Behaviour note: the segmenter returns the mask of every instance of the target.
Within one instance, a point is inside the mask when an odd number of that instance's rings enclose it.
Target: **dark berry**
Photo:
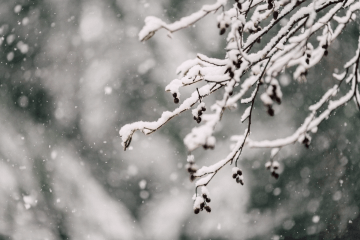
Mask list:
[[[273,17],[276,21],[277,20],[279,13],[278,11],[274,11],[273,13]]]
[[[176,98],[177,98],[177,93],[173,93],[173,97]]]
[[[240,4],[238,1],[237,6],[240,11],[242,8],[241,2]]]
[[[211,211],[211,210],[210,206],[205,206],[205,210],[210,213]]]
[[[195,120],[197,120],[197,117],[195,116],[192,118]]]
[[[237,169],[237,174],[241,176],[242,175],[242,171],[239,169],[238,171]]]
[[[326,50],[325,49],[324,55],[327,56],[328,55],[328,51]]]
[[[199,207],[198,209],[197,207],[194,211],[195,214],[198,214],[200,211]]]
[[[204,107],[201,108],[202,111],[206,111],[206,108]]]
[[[219,24],[218,22],[217,27],[220,28],[220,23]]]
[[[205,204],[203,201],[200,205],[200,209],[202,210],[204,208]]]
[[[270,116],[274,116],[274,111],[271,106],[269,106],[267,112]]]
[[[198,117],[196,121],[198,122],[196,123],[200,123],[201,121],[201,117]]]
[[[202,111],[200,109],[198,112],[198,116],[201,116],[202,115]]]
[[[179,99],[178,98],[174,98],[174,102],[175,104],[179,103]]]
[[[307,58],[311,58],[311,54],[307,54]]]
[[[271,10],[273,7],[273,5],[270,1],[268,5],[268,10]]]
[[[226,23],[225,26],[227,29],[229,26],[229,24]]]
[[[229,91],[229,96],[232,96],[233,95],[233,91],[231,91],[230,93]]]
[[[309,63],[309,59],[308,58],[305,60],[308,65]]]
[[[231,176],[235,179],[237,177],[237,173],[235,173]]]
[[[209,203],[211,202],[211,199],[210,198],[206,198],[206,202]]]
[[[230,78],[233,78],[234,76],[234,74],[230,69],[229,74]]]
[[[236,182],[239,183],[240,183],[241,179],[240,181],[240,178],[236,178]]]
[[[223,35],[225,33],[226,29],[224,28],[223,27],[220,31],[220,35]]]

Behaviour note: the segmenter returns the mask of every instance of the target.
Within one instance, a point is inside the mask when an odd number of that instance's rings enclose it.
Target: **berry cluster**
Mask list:
[[[204,111],[206,111],[205,103],[203,102],[201,103],[196,107],[198,108],[193,109],[192,112],[194,120],[198,123],[200,123],[202,119],[201,120],[201,115],[202,115]]]
[[[244,185],[243,177],[241,169],[237,167],[233,167],[232,170],[233,175],[232,176],[235,180],[236,178],[236,182],[242,184],[240,185]]]
[[[270,116],[274,116],[274,111],[272,107],[273,103],[273,101],[278,102],[276,103],[281,104],[282,93],[278,82],[276,79],[272,79],[269,84],[268,88],[267,88],[266,92],[261,95],[261,99],[264,103],[267,108],[267,111]]]
[[[194,213],[197,214],[201,211],[205,210],[210,213],[211,211],[211,209],[209,205],[207,204],[211,202],[211,200],[209,197],[209,193],[206,187],[204,185],[202,188],[202,196],[198,196],[194,195],[193,200],[194,198],[194,203],[193,210],[194,208]]]
[[[226,31],[226,27],[227,29],[230,25],[231,21],[230,15],[229,17],[225,11],[224,13],[219,15],[218,18],[218,24],[217,26],[220,30],[220,35],[223,35]]]
[[[176,93],[177,92],[173,93],[174,101],[175,104],[179,103],[179,98],[177,96],[179,95]]]
[[[271,175],[275,178],[278,179],[279,177],[279,173],[276,172],[279,168],[280,165],[279,164],[277,161],[268,161],[265,165],[266,169],[267,169],[271,171]]]
[[[196,178],[193,174],[197,171],[198,167],[194,164],[194,155],[188,155],[187,160],[188,163],[185,166],[185,167],[190,174],[190,180],[192,181]]]
[[[306,58],[305,60],[306,64],[309,64],[310,62],[311,54],[313,49],[313,45],[312,47],[311,43],[308,43],[306,49],[307,50],[303,53],[306,54]]]
[[[326,57],[328,54],[328,49],[327,51],[328,47],[328,43],[324,44],[326,45],[322,45],[322,48],[325,49],[324,54]]]

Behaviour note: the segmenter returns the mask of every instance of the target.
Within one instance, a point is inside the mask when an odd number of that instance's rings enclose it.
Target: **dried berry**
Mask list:
[[[235,173],[231,176],[235,179],[237,177],[237,173]]]
[[[308,65],[309,63],[309,59],[307,57],[305,61]]]
[[[276,21],[277,20],[279,13],[278,11],[274,11],[273,13],[273,17]]]
[[[206,108],[204,107],[201,108],[202,111],[206,111]]]
[[[240,11],[242,8],[241,2],[240,4],[238,1],[237,6]]]
[[[176,98],[177,98],[177,93],[173,93],[173,97]]]
[[[326,50],[325,49],[324,55],[327,56],[328,55],[328,51]]]
[[[268,106],[267,112],[270,116],[274,116],[274,111],[272,107],[270,106]]]
[[[194,208],[194,213],[197,214],[201,211],[199,210],[201,209],[197,208],[195,210]]]
[[[220,31],[220,35],[223,35],[225,33],[226,29],[224,28],[223,27]]]
[[[209,203],[211,202],[211,199],[210,198],[206,198],[206,202]]]
[[[237,174],[241,176],[242,174],[242,172],[239,168],[237,171]]]
[[[271,10],[273,7],[273,5],[270,1],[268,4],[268,10]]]
[[[198,112],[198,116],[201,116],[202,115],[202,111],[200,109]]]
[[[174,98],[174,102],[175,104],[179,103],[179,99],[178,98]]]
[[[234,76],[234,74],[230,69],[229,74],[230,78],[233,78]]]
[[[211,211],[211,210],[210,206],[205,206],[205,210],[210,213]]]
[[[196,121],[198,122],[196,123],[200,123],[201,121],[201,117],[198,117]]]

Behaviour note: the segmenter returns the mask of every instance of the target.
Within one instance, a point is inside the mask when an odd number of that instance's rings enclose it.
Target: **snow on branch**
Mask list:
[[[289,96],[284,96],[277,78],[280,73],[289,68],[294,69],[293,78],[299,82],[306,82],[308,70],[317,66],[322,59],[327,56],[329,47],[345,28],[355,20],[360,7],[360,2],[353,0],[319,0],[315,1],[295,0],[236,0],[227,11],[227,0],[218,0],[213,4],[204,6],[198,11],[173,23],[168,24],[156,17],[147,17],[143,28],[139,34],[139,40],[144,41],[150,39],[158,30],[163,28],[171,33],[192,25],[210,13],[215,13],[220,10],[216,19],[220,35],[227,33],[224,58],[218,59],[198,53],[196,58],[185,61],[176,70],[178,77],[169,82],[165,90],[173,96],[175,104],[180,104],[175,110],[164,112],[158,120],[151,122],[140,121],[123,126],[119,132],[122,139],[122,144],[125,151],[130,145],[132,136],[137,129],[147,135],[156,131],[170,120],[186,110],[190,110],[195,124],[200,124],[184,137],[184,143],[189,153],[188,162],[186,168],[190,174],[190,179],[195,180],[194,213],[204,210],[211,212],[209,193],[206,187],[223,167],[233,163],[232,176],[239,184],[244,185],[243,172],[237,165],[245,146],[253,148],[272,148],[270,160],[265,165],[273,177],[278,178],[279,163],[273,160],[283,146],[299,142],[309,147],[311,140],[311,134],[315,133],[321,122],[331,117],[331,113],[353,99],[360,111],[359,74],[360,42],[356,53],[344,66],[344,72],[337,74],[333,74],[336,84],[324,93],[318,101],[309,107],[309,113],[300,127],[291,135],[283,139],[258,141],[249,138],[253,119],[254,103],[260,99],[270,116],[276,115],[273,106],[287,100]],[[243,111],[238,123],[247,121],[247,127],[243,135],[233,135],[230,140],[236,142],[231,145],[231,150],[226,157],[198,169],[192,152],[201,147],[214,150],[216,143],[214,131],[228,109],[233,109],[238,107]],[[222,92],[222,97],[207,107],[203,99],[217,91]],[[345,95],[336,100],[341,85],[352,85]],[[191,96],[181,100],[182,87],[193,88]],[[270,39],[260,48],[252,48],[264,39]],[[198,188],[202,188],[202,195],[198,193]],[[273,33],[272,39],[265,37]],[[202,86],[194,88],[195,83]]]

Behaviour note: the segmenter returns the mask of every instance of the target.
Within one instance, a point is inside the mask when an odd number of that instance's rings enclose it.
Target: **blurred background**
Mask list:
[[[211,196],[211,213],[194,214],[191,199],[195,188],[184,168],[187,153],[182,140],[195,124],[190,112],[185,112],[149,137],[136,132],[132,141],[133,150],[123,152],[118,132],[121,126],[138,120],[155,121],[163,111],[176,109],[172,96],[163,89],[175,77],[176,67],[199,52],[212,57],[224,58],[225,37],[219,37],[214,14],[187,29],[174,33],[172,40],[162,30],[146,43],[139,42],[137,37],[146,16],[153,15],[172,22],[197,10],[203,5],[215,1],[163,0],[77,0],[2,0],[0,7],[0,239],[175,239],[359,239],[360,233],[360,180],[359,176],[360,164],[360,115],[353,101],[341,108],[320,126],[308,150],[299,143],[282,149],[276,159],[282,164],[280,178],[276,181],[263,166],[270,156],[270,150],[246,148],[240,162],[245,175],[245,186],[237,185],[231,176],[231,166],[225,167],[208,186]],[[359,34],[358,21],[349,24],[345,32],[330,47],[329,54],[316,69],[310,69],[306,84],[292,80],[292,69],[285,71],[279,78],[284,96],[282,105],[275,107],[275,117],[269,117],[264,106],[258,102],[253,116],[252,139],[261,140],[288,136],[298,128],[307,114],[308,107],[321,97],[324,92],[337,82],[331,75],[334,68],[342,69],[343,64],[352,57],[356,49]],[[244,133],[245,126],[239,120],[246,106],[241,106],[236,111],[225,113],[222,123],[216,129],[217,144],[215,150],[197,150],[193,155],[200,166],[213,164],[228,154],[230,145],[229,136]],[[205,100],[208,106],[222,95],[218,93]],[[193,91],[192,87],[181,90],[185,96]],[[349,88],[344,85],[343,93]]]

